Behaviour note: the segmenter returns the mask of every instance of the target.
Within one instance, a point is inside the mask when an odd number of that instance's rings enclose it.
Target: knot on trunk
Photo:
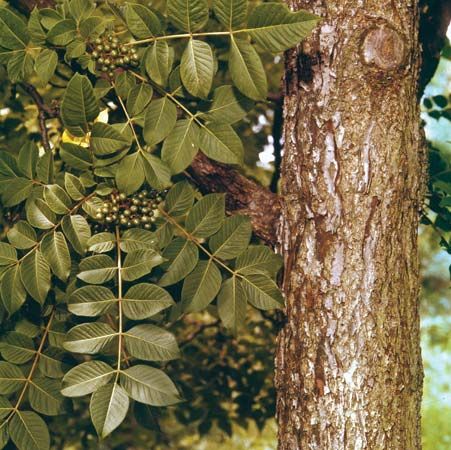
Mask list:
[[[365,64],[373,66],[385,71],[395,70],[403,65],[405,57],[405,44],[403,36],[397,31],[388,25],[382,24],[374,27],[367,31],[363,39],[361,47],[361,55]]]

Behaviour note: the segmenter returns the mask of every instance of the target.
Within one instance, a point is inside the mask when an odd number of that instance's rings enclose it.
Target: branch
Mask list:
[[[226,193],[226,210],[231,213],[245,214],[251,218],[254,231],[256,235],[271,245],[276,245],[276,229],[278,220],[280,216],[280,200],[278,196],[256,182],[246,177],[231,167],[211,160],[199,152],[193,161],[188,172],[192,179],[203,193],[213,192]]]
[[[38,121],[42,139],[43,146],[46,152],[50,152],[51,148],[47,129],[46,124],[46,120],[52,118],[58,117],[59,113],[58,108],[46,105],[42,97],[39,93],[35,87],[30,84],[24,82],[20,84],[23,89],[29,94],[33,101],[36,105],[38,109]]]
[[[51,8],[55,6],[55,0],[9,0],[8,3],[20,12],[28,16],[35,7],[39,9],[44,8]]]
[[[191,333],[183,340],[179,343],[179,347],[182,348],[184,347],[191,342],[198,336],[203,333],[206,329],[217,327],[219,327],[220,323],[220,322],[219,318],[213,322],[207,323],[200,323],[196,329]]]

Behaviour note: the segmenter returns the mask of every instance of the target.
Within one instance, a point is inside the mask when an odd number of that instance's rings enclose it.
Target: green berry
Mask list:
[[[136,218],[132,220],[132,223],[135,225],[139,225],[140,223],[140,219]]]
[[[104,215],[100,212],[96,214],[95,217],[96,219],[101,220],[102,220],[104,216],[102,216]]]
[[[125,209],[127,210],[124,210],[123,215],[127,217],[131,215],[131,211],[129,209]]]
[[[119,196],[120,200],[125,200],[127,198],[126,194],[122,193],[120,193]]]
[[[97,45],[96,50],[98,52],[102,52],[104,49],[103,45]]]
[[[101,210],[101,212],[105,214],[109,213],[109,208],[107,207],[103,207]]]
[[[132,205],[131,207],[130,205],[130,211],[132,212],[136,212],[138,211],[138,207],[136,205]]]
[[[128,64],[130,62],[130,58],[128,56],[124,56],[124,57],[123,59],[125,64]]]
[[[147,223],[145,225],[144,223],[144,228],[149,230],[150,228],[151,230],[151,224]]]
[[[94,42],[98,45],[102,43],[102,40],[100,38],[96,38]]]
[[[162,202],[163,200],[164,199],[160,196],[157,196],[156,199],[157,202]]]
[[[122,225],[126,225],[128,222],[129,221],[125,218],[121,218],[120,220],[120,224]]]
[[[150,222],[149,221],[150,218],[148,216],[144,215],[141,218],[141,222],[144,223]]]

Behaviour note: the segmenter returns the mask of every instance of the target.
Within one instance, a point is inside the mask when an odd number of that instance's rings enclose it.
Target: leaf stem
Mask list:
[[[169,40],[185,38],[205,37],[210,36],[225,36],[244,32],[246,30],[237,30],[235,31],[228,31],[210,32],[192,33],[188,33],[174,34],[166,36],[160,36],[148,38],[127,43],[123,45],[130,46],[137,45],[147,43],[163,40]]]
[[[127,124],[130,128],[132,132],[135,141],[140,152],[144,152],[144,151],[139,141],[136,131],[134,127],[133,122],[120,95],[116,94],[117,97],[120,105],[125,115],[127,120]],[[114,90],[115,86],[115,85],[112,81],[112,83],[111,83]]]
[[[120,230],[117,225],[115,229],[116,241],[116,249],[117,255],[116,257],[118,273],[118,339],[117,362],[116,383],[117,381],[121,370],[122,350],[123,321],[122,302],[122,298],[123,294],[122,289],[122,276],[121,272],[122,268],[122,264],[120,242]]]
[[[182,226],[161,208],[158,210],[162,214],[166,221],[170,223],[180,230],[181,233],[191,241],[197,245],[210,259],[214,261],[234,276],[240,277],[241,278],[245,278],[240,274],[233,270],[225,264],[218,258],[203,246],[196,237],[192,235]]]
[[[56,311],[56,306],[54,306],[50,315],[46,326],[43,332],[41,340],[28,375],[26,379],[25,378],[25,383],[12,410],[8,416],[5,420],[0,426],[0,428],[2,427],[11,420],[13,416],[17,413],[23,400],[29,385],[32,383],[32,378],[36,370],[41,355],[49,333],[51,325],[53,321]]]

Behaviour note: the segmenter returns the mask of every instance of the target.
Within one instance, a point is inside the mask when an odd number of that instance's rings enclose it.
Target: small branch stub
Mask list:
[[[372,65],[382,70],[387,71],[395,70],[403,65],[405,57],[405,47],[404,40],[399,32],[387,25],[381,25],[373,28],[368,31],[365,36],[362,43],[361,52],[363,60],[366,65]]]

